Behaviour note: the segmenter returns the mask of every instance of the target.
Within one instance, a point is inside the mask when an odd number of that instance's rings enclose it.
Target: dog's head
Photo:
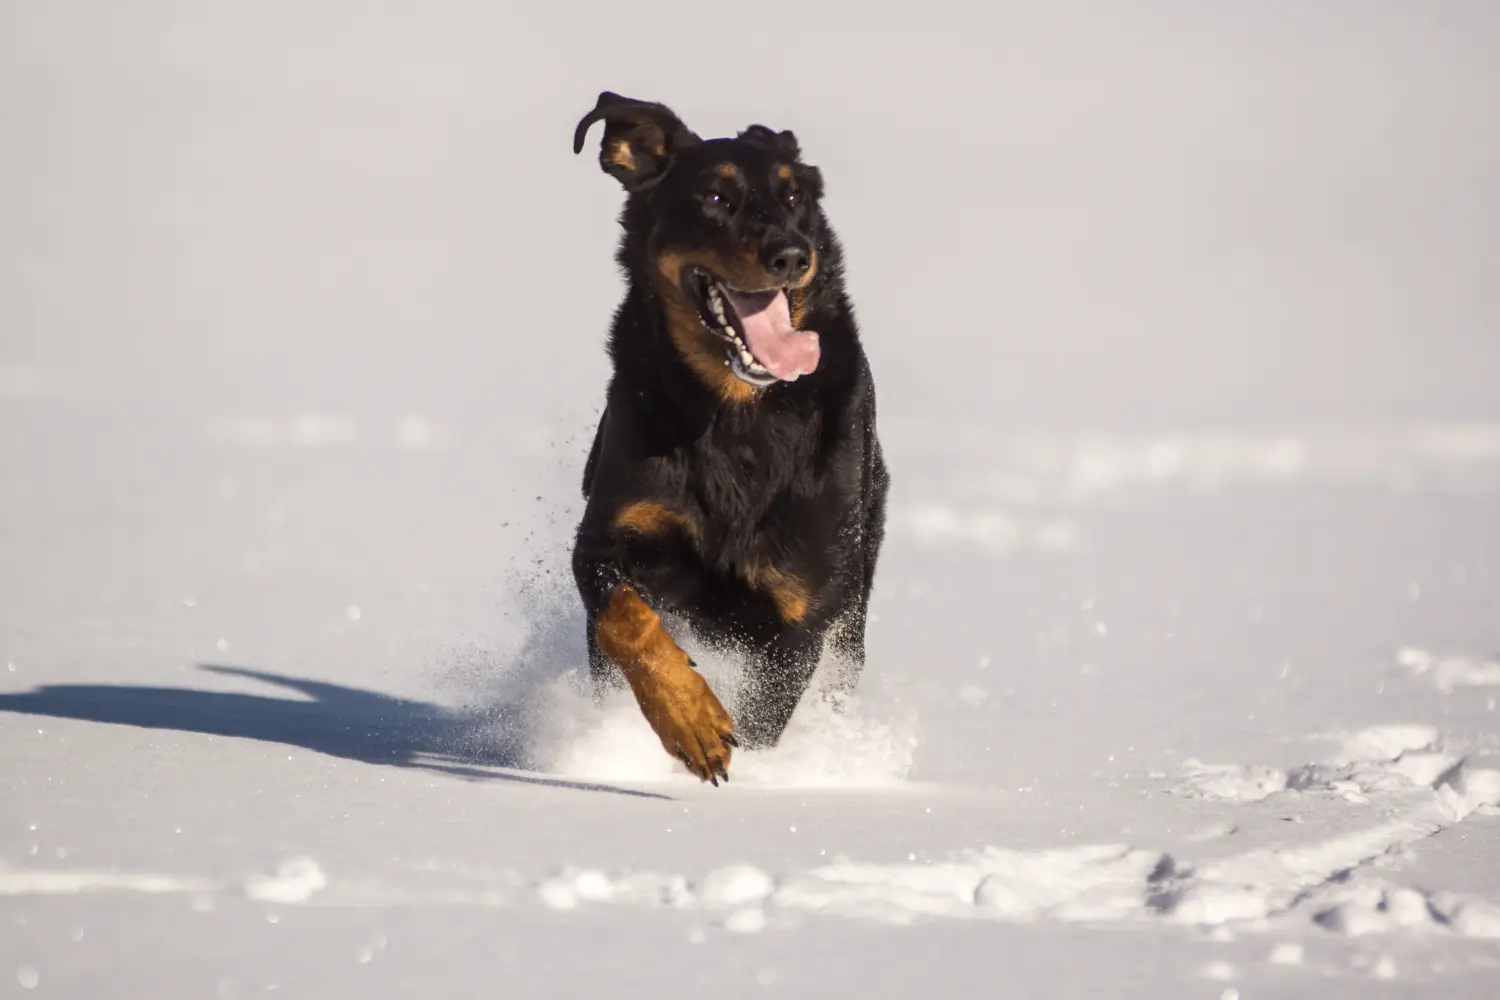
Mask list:
[[[702,140],[663,105],[628,99],[606,92],[576,127],[573,151],[580,152],[591,124],[605,122],[598,162],[627,189],[623,263],[658,292],[666,307],[668,329],[678,349],[700,377],[728,398],[748,398],[754,390],[815,372],[821,355],[818,334],[802,328],[831,262],[819,259],[832,253],[819,203],[823,188],[818,168],[803,163],[794,134],[753,124],[733,138]]]

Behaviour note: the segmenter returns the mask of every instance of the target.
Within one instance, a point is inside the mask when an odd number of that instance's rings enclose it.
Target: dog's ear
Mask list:
[[[686,146],[701,142],[700,138],[683,124],[671,110],[661,104],[632,100],[607,91],[599,95],[595,108],[582,118],[574,131],[574,154],[582,151],[587,131],[594,122],[602,120],[606,125],[598,159],[602,169],[618,179],[627,191],[635,192],[651,185],[665,173],[676,153]]]
[[[755,123],[739,133],[737,138],[761,144],[774,150],[777,154],[795,162],[800,156],[800,148],[794,133],[789,130],[779,132]]]

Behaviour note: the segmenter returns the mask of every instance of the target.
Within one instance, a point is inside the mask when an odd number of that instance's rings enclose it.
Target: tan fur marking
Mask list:
[[[696,525],[686,516],[653,501],[635,501],[622,508],[616,516],[614,522],[617,527],[646,535],[659,535],[675,529],[681,530],[690,536],[696,536]]]
[[[751,564],[744,572],[745,581],[755,589],[765,591],[776,606],[780,616],[787,624],[800,624],[815,607],[815,599],[806,583],[795,575],[783,572],[765,562]]]
[[[819,259],[816,247],[810,250],[809,266],[808,270],[805,274],[797,283],[794,287],[801,289],[810,285],[817,273],[819,263]]]
[[[596,620],[595,637],[600,650],[618,666],[631,687],[644,716],[670,755],[680,758],[702,779],[726,775],[732,749],[724,741],[733,731],[732,720],[701,675],[692,668],[689,659],[662,625],[659,617],[630,585],[619,585]]]
[[[688,252],[668,251],[657,256],[658,288],[666,305],[668,331],[680,354],[703,382],[726,402],[746,403],[755,399],[761,391],[734,376],[726,363],[723,344],[702,325],[697,309],[681,287],[682,274],[688,266],[701,266],[739,288],[760,288],[776,284],[751,254],[737,259],[727,259],[705,250]]]
[[[804,329],[809,307],[809,296],[806,290],[811,283],[817,272],[819,260],[816,248],[811,251],[809,269],[804,278],[789,290],[788,295],[791,318],[793,327],[799,330]]]
[[[657,257],[658,272],[669,281],[673,289],[681,294],[681,273],[689,266],[694,265],[705,268],[734,287],[746,290],[774,288],[778,283],[764,268],[753,251],[740,254],[734,257],[726,257],[711,251],[699,249],[688,251],[665,251]]]
[[[720,176],[726,179],[734,179],[738,174],[738,169],[734,164],[725,163],[719,165],[716,169]]]
[[[804,328],[808,306],[806,293],[795,288],[789,294],[789,302],[792,324],[794,328],[800,330]]]
[[[790,167],[785,165],[778,166],[777,173],[778,177],[783,180],[790,180],[792,176],[792,171]]]
[[[630,171],[635,169],[636,163],[634,155],[627,140],[619,139],[612,143],[606,152],[605,159],[609,162],[625,170]]]

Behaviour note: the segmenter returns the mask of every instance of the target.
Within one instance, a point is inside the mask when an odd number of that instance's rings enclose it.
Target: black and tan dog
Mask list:
[[[614,373],[584,474],[586,509],[577,533],[572,566],[588,617],[591,672],[600,690],[624,677],[666,750],[704,780],[726,779],[732,747],[774,745],[803,695],[828,639],[846,667],[842,683],[853,686],[863,662],[867,605],[882,537],[887,476],[877,438],[874,386],[841,279],[841,251],[819,205],[824,186],[818,169],[802,162],[795,135],[753,124],[733,138],[701,140],[666,107],[605,92],[576,128],[573,151],[580,152],[591,124],[605,123],[599,162],[627,191],[617,258],[629,283],[608,337]],[[662,624],[659,611],[679,616],[705,644],[742,649],[753,663],[735,722]]]

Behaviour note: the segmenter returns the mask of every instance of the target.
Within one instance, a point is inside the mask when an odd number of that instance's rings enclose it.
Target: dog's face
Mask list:
[[[737,398],[781,380],[793,380],[816,370],[821,352],[817,333],[801,329],[819,282],[822,180],[817,168],[803,163],[795,136],[754,124],[732,139],[701,140],[663,106],[624,99],[605,93],[575,133],[575,152],[581,150],[587,128],[596,120],[606,122],[599,164],[622,183],[631,196],[625,217],[631,267],[657,290],[667,307],[669,332],[691,366],[726,397]]]

